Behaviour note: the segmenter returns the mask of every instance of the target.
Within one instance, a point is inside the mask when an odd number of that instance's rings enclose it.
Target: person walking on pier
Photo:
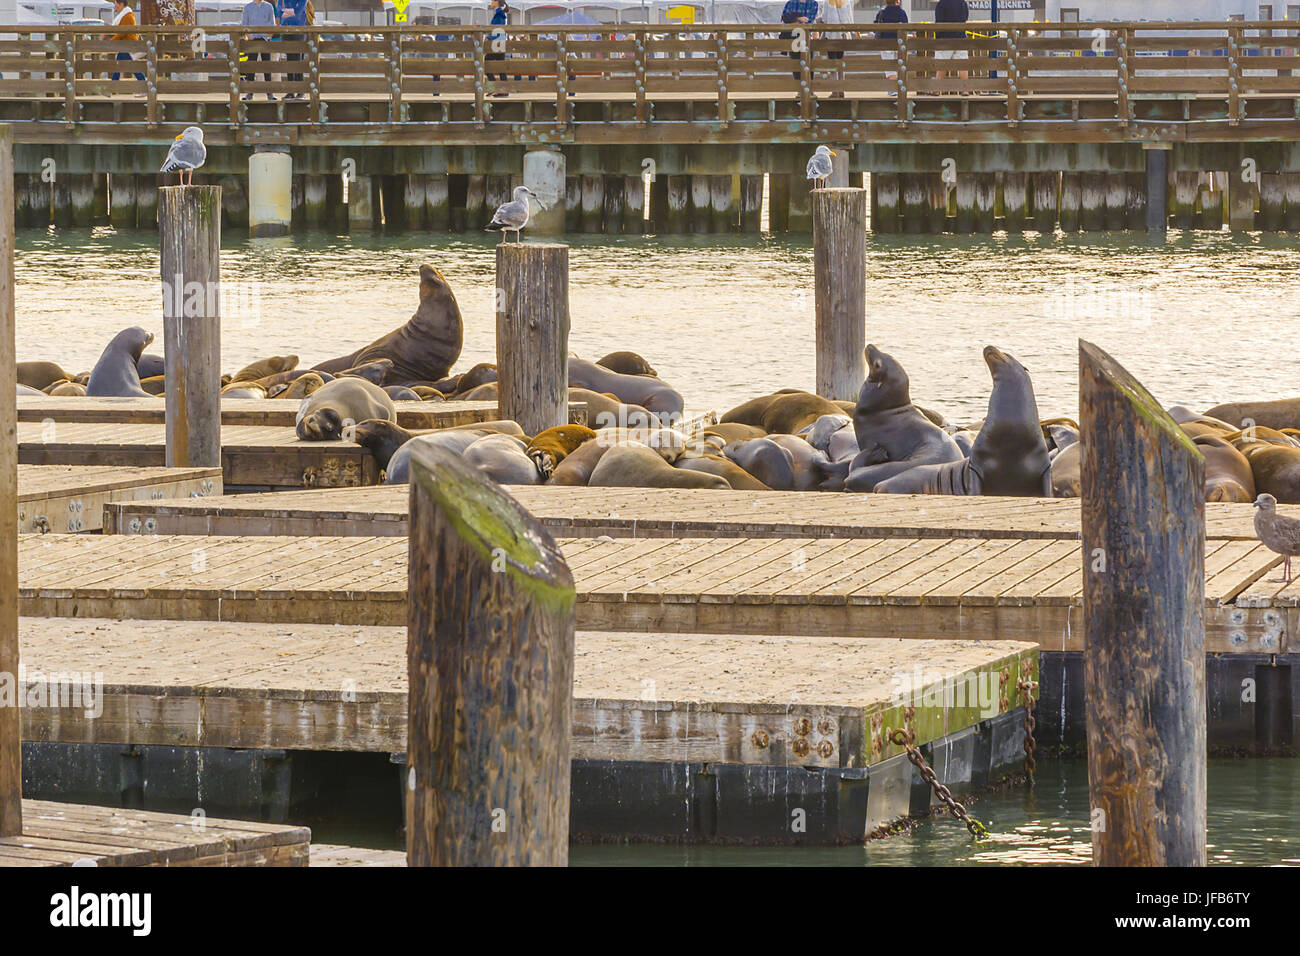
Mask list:
[[[280,26],[307,26],[306,8],[308,0],[281,0],[282,4],[281,9]],[[303,53],[286,53],[285,57],[286,61],[302,61]],[[285,75],[288,82],[301,82],[304,77],[301,73]],[[293,34],[284,37],[291,42],[300,41],[305,38],[301,35]],[[290,92],[283,98],[288,99],[302,98],[304,94],[296,92]]]
[[[966,0],[938,0],[934,10],[934,23],[966,23],[969,18],[969,8]],[[966,50],[935,50],[936,59],[963,59],[967,57]],[[964,39],[966,35],[964,30],[938,32],[937,37],[945,39]],[[940,78],[954,75],[953,71],[941,71],[937,74]],[[964,79],[968,76],[964,70],[956,74]]]
[[[276,25],[275,6],[268,0],[252,0],[243,7],[240,25],[256,27]],[[258,54],[252,53],[248,54],[249,63],[259,60],[270,62],[273,56],[268,52]],[[250,39],[259,40],[269,40],[270,36],[266,33],[248,34]],[[249,73],[243,75],[245,80],[254,80],[255,74]],[[269,83],[271,79],[270,72],[263,74],[264,80]],[[250,100],[254,97],[251,92],[243,96],[243,100]],[[275,96],[268,92],[267,100],[275,100]]]
[[[873,21],[878,24],[889,23],[905,23],[909,22],[907,14],[901,5],[901,0],[885,0],[885,4],[877,13]],[[876,37],[881,40],[897,40],[898,36],[897,31],[876,31]],[[895,59],[897,54],[895,50],[887,50],[882,52],[882,59]],[[886,75],[888,79],[897,79],[897,73],[891,73]],[[894,93],[890,95],[898,95]]]
[[[489,0],[489,7],[492,12],[491,16],[490,25],[494,28],[489,35],[492,41],[500,40],[504,41],[506,34],[503,28],[508,22],[509,7],[506,0]],[[507,55],[503,52],[491,52],[485,55],[485,60],[505,60]],[[503,73],[496,75],[489,74],[487,78],[502,81],[507,80],[507,75]],[[489,95],[496,97],[505,97],[509,94],[500,90]]]
[[[128,4],[122,0],[114,0],[114,14],[112,25],[127,27],[136,26],[137,22],[134,13]],[[114,39],[129,42],[138,41],[138,34],[132,32],[114,33]],[[132,54],[124,50],[116,53],[115,61],[129,61],[133,59]],[[137,80],[144,81],[146,76],[142,73],[136,72],[134,75]],[[114,72],[111,78],[113,82],[121,78],[120,72]]]
[[[786,0],[781,16],[782,24],[793,24],[810,25],[816,20],[818,12],[818,0]],[[801,60],[801,51],[792,49],[788,54],[792,59]],[[795,35],[791,30],[779,34],[780,39],[793,39]],[[794,80],[799,81],[801,77],[801,71],[796,70],[793,74]],[[809,38],[809,32],[805,30],[803,36],[805,45]]]

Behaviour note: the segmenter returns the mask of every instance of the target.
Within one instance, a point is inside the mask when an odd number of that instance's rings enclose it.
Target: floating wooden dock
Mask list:
[[[930,795],[912,793],[911,769],[899,748],[886,740],[886,727],[911,728],[949,787],[974,790],[1020,764],[1023,696],[1016,682],[1037,679],[1037,647],[1028,643],[601,633],[581,632],[576,641],[573,733],[575,836],[596,839],[629,836],[681,839],[723,837],[777,839],[789,830],[789,805],[806,807],[810,833],[832,842],[863,838],[878,826],[924,810]],[[76,706],[23,709],[24,740],[77,744],[402,753],[406,752],[406,628],[159,621],[146,626],[123,621],[22,618],[20,634],[28,680],[57,688],[61,675],[94,672],[103,680],[102,713],[92,716]],[[684,808],[703,799],[709,782],[685,771],[700,766],[734,802],[713,808],[712,832],[700,833],[698,811]],[[840,801],[830,822],[811,820],[826,801]],[[838,788],[859,789],[856,801],[845,801]]]
[[[307,866],[311,831],[303,827],[218,819],[39,800],[23,800],[23,833],[0,839],[0,866],[92,866],[101,867],[140,866]]]
[[[17,401],[18,422],[41,422],[103,424],[163,425],[165,421],[164,400],[161,396],[154,398],[20,396]],[[396,405],[399,426],[410,429],[433,429],[493,420],[499,417],[496,402],[432,402],[398,401]],[[222,424],[233,425],[294,427],[301,399],[227,399],[222,400]]]
[[[68,533],[96,531],[101,529],[105,505],[110,502],[187,498],[194,496],[220,495],[223,489],[221,470],[216,468],[117,467],[70,465],[20,465],[18,471],[18,532],[45,532]]]
[[[909,537],[1078,540],[1079,536],[1079,499],[920,496],[636,488],[600,488],[549,486],[508,486],[507,491],[556,535],[572,537],[781,537],[842,538]],[[324,535],[386,536],[407,534],[408,485],[380,485],[367,488],[237,495],[195,500],[111,504],[105,508],[104,528],[108,533]],[[1206,506],[1207,538],[1255,541],[1252,505],[1211,503]],[[1280,511],[1300,516],[1300,507],[1282,506]]]

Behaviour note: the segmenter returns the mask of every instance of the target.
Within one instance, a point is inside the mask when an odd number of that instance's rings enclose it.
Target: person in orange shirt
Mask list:
[[[130,27],[138,25],[134,13],[124,0],[114,0],[114,17],[112,22],[114,26]],[[138,41],[138,34],[132,32],[114,33],[114,39],[122,41]],[[128,51],[119,51],[116,55],[116,61],[129,60],[133,58]],[[110,79],[117,82],[121,77],[121,73],[114,73]],[[134,77],[142,82],[145,78],[144,74],[137,72]]]

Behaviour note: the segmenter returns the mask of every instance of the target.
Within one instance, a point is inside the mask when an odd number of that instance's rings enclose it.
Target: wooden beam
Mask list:
[[[17,508],[16,374],[14,310],[14,225],[12,127],[0,125],[0,838],[22,833],[21,792],[21,757],[19,721],[19,699],[23,689],[17,685],[19,657],[18,637]]]

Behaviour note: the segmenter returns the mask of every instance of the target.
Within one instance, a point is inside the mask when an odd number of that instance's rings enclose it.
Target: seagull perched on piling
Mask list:
[[[1254,527],[1259,540],[1271,550],[1284,556],[1284,579],[1269,579],[1274,583],[1288,583],[1292,580],[1291,565],[1291,558],[1300,554],[1300,520],[1290,517],[1278,514],[1276,510],[1277,501],[1273,495],[1265,493],[1259,495],[1254,503],[1257,510],[1254,519]]]
[[[806,169],[806,178],[812,181],[815,188],[824,188],[827,184],[833,170],[832,158],[838,155],[827,146],[823,145],[818,147],[813,156],[809,159]]]
[[[520,241],[520,232],[527,224],[530,218],[530,209],[529,198],[534,199],[543,210],[548,208],[532,190],[525,186],[514,188],[511,201],[498,207],[491,222],[484,231],[515,231],[517,243]]]
[[[189,170],[188,185],[192,185],[193,170],[202,166],[206,159],[206,149],[201,128],[191,125],[175,138],[160,172],[164,173],[179,171],[182,185],[186,185],[185,174]]]

